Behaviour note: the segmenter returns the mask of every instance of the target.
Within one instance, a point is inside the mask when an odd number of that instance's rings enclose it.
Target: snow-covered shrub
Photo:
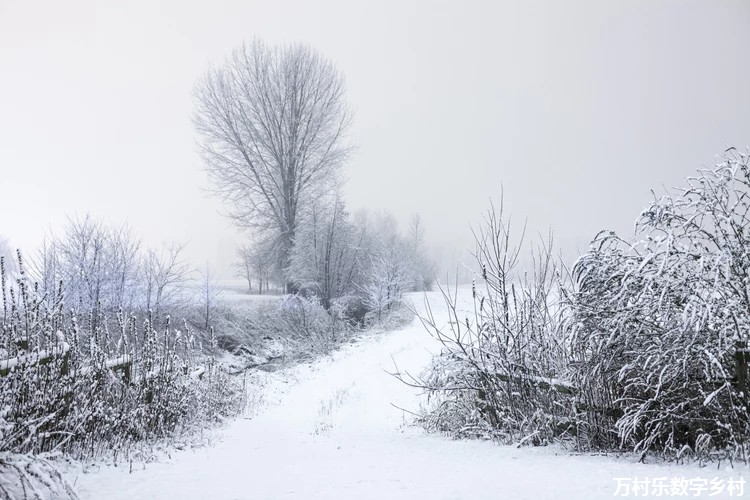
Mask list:
[[[332,314],[336,314],[347,321],[353,326],[362,326],[364,323],[365,317],[368,312],[368,309],[362,297],[354,294],[350,294],[334,299],[332,302]]]
[[[573,380],[581,389],[583,401],[589,411],[581,434],[594,446],[619,447],[640,452],[654,451],[673,458],[690,454],[703,458],[722,450],[744,457],[744,446],[750,436],[747,399],[738,382],[747,376],[736,371],[744,364],[736,362],[750,336],[750,173],[747,156],[730,149],[721,163],[687,180],[687,187],[653,202],[642,212],[636,224],[637,243],[631,245],[610,232],[601,233],[594,241],[591,250],[574,265],[575,288],[570,297],[572,315],[570,323],[574,351]]]
[[[0,497],[7,500],[75,500],[79,498],[73,487],[58,469],[50,457],[22,455],[0,452]]]
[[[349,325],[341,316],[341,311],[337,309],[327,310],[316,296],[306,298],[300,295],[289,295],[278,304],[278,318],[281,322],[285,330],[291,333],[293,337],[307,341],[313,350],[320,349],[327,351],[331,349],[335,343],[339,341],[342,335],[348,332]]]
[[[382,331],[393,331],[404,327],[411,323],[414,319],[414,313],[412,305],[403,300],[398,303],[393,305],[391,309],[383,312],[379,315],[374,311],[368,312],[365,316],[362,325],[366,328],[375,328]]]
[[[564,310],[558,303],[560,283],[564,275],[553,255],[551,239],[530,254],[527,271],[520,266],[521,244],[515,245],[511,239],[510,224],[492,209],[477,236],[477,263],[481,271],[480,282],[472,287],[472,297],[468,303],[459,303],[457,294],[441,289],[450,315],[449,325],[443,325],[444,318],[435,318],[430,307],[420,318],[428,330],[442,343],[443,349],[425,373],[417,379],[408,381],[426,389],[431,402],[423,421],[428,427],[458,436],[487,437],[507,442],[543,444],[572,432],[574,411],[571,387],[561,380],[567,372],[568,346],[561,327]]]
[[[251,348],[256,344],[258,339],[269,333],[265,327],[264,312],[268,305],[261,303],[243,303],[239,302],[232,304],[221,304],[216,310],[213,326],[218,347],[226,351],[233,353],[242,348]]]
[[[414,273],[404,249],[401,244],[384,245],[384,246],[371,256],[370,264],[363,283],[359,287],[363,297],[363,301],[377,321],[382,321],[383,315],[401,304],[404,293],[412,289],[414,280]]]
[[[141,322],[134,316],[127,318],[121,313],[114,318],[108,316],[99,308],[86,314],[79,310],[66,313],[63,306],[63,284],[53,296],[41,295],[29,278],[19,255],[19,271],[15,283],[8,283],[3,272],[4,262],[0,260],[2,299],[0,341],[3,350],[0,365],[0,452],[29,453],[60,451],[79,457],[89,457],[106,453],[127,454],[133,444],[166,438],[194,425],[211,421],[242,409],[240,382],[228,379],[210,364],[200,380],[193,376],[197,363],[195,340],[187,328],[181,331],[172,328],[168,321],[158,332],[150,314]]]
[[[750,320],[750,171],[748,155],[730,149],[719,164],[688,179],[686,187],[651,203],[636,221],[636,242],[625,241],[612,232],[601,232],[573,267],[570,284],[551,256],[551,246],[543,247],[532,261],[530,275],[516,270],[521,257],[520,246],[511,246],[508,226],[491,213],[479,235],[477,258],[482,276],[469,304],[457,304],[455,295],[443,293],[452,318],[447,328],[429,311],[421,319],[445,347],[422,378],[406,380],[428,390],[432,404],[423,421],[428,427],[461,436],[489,436],[508,441],[544,442],[557,437],[571,437],[579,449],[617,449],[678,459],[691,455],[701,460],[725,456],[747,460],[750,419],[748,399]]]

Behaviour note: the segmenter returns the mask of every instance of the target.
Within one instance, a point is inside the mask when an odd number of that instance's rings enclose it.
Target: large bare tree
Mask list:
[[[310,201],[324,194],[337,184],[339,168],[352,151],[346,136],[352,117],[345,100],[344,77],[331,62],[306,45],[268,46],[258,40],[235,50],[222,66],[211,68],[195,87],[196,107],[193,123],[202,138],[200,148],[216,191],[228,204],[228,214],[239,226],[270,233],[276,241],[282,270],[288,266],[299,219]]]

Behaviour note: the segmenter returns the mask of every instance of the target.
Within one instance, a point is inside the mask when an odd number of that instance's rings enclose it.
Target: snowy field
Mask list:
[[[220,299],[231,302],[241,301],[266,300],[278,299],[282,296],[282,292],[275,287],[269,292],[265,289],[263,294],[257,294],[257,283],[253,282],[253,289],[251,293],[248,293],[247,281],[240,279],[222,279],[217,282]],[[199,290],[202,286],[198,284],[196,286]]]
[[[241,302],[253,302],[258,301],[265,302],[274,300],[278,300],[284,296],[279,289],[274,287],[270,292],[264,289],[264,294],[257,294],[257,284],[254,283],[254,287],[251,293],[248,292],[247,281],[238,279],[223,279],[211,284],[211,294],[212,300],[217,304],[223,305]],[[180,296],[188,298],[191,303],[196,304],[200,304],[205,300],[206,286],[199,278],[194,278],[181,284]]]
[[[410,425],[410,416],[398,408],[416,412],[421,402],[419,392],[402,384],[386,372],[393,370],[395,360],[400,370],[418,373],[438,347],[416,319],[408,328],[384,334],[373,334],[313,364],[274,373],[256,372],[253,397],[257,402],[252,415],[236,420],[221,431],[215,446],[172,453],[172,459],[135,468],[131,474],[127,467],[103,467],[69,475],[84,499],[540,499],[597,499],[627,496],[615,478],[649,480],[661,477],[661,497],[688,498],[730,498],[726,484],[748,477],[747,467],[709,466],[636,463],[629,457],[575,455],[556,447],[519,448],[478,441],[456,441],[430,434]],[[445,312],[438,294],[429,295],[436,315]],[[676,495],[680,478],[687,479],[687,495]],[[656,496],[657,490],[650,489],[637,496]],[[422,296],[414,296],[418,307]]]

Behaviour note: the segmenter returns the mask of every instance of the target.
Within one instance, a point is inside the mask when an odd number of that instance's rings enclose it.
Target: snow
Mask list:
[[[631,457],[598,456],[573,454],[557,447],[519,448],[480,441],[456,441],[410,426],[411,416],[398,408],[416,412],[422,400],[418,391],[405,385],[388,374],[397,363],[399,370],[417,374],[438,348],[416,319],[408,328],[385,334],[372,334],[318,362],[275,373],[258,372],[253,375],[259,403],[255,416],[238,419],[221,431],[221,440],[214,446],[172,453],[172,459],[135,468],[131,474],[127,466],[100,468],[70,476],[82,498],[141,499],[499,499],[597,499],[614,497],[618,478],[668,477],[667,482],[672,478],[736,479],[749,476],[745,467],[714,466],[700,469],[697,465],[639,464]],[[433,312],[440,315],[442,302],[437,294],[430,295]]]
[[[60,347],[53,347],[49,352],[46,350],[42,350],[25,355],[23,355],[8,359],[0,360],[0,371],[8,371],[13,369],[20,365],[27,364],[35,364],[52,357],[59,356],[68,352],[70,348],[69,344],[63,342]]]

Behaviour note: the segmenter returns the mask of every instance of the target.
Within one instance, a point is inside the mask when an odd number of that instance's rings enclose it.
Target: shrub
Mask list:
[[[308,298],[298,295],[289,295],[279,303],[279,319],[286,330],[290,332],[294,338],[303,339],[310,344],[313,350],[329,351],[342,335],[348,332],[347,325],[341,315],[341,311],[337,309],[328,311],[324,308],[319,299],[315,296]]]
[[[561,327],[564,310],[558,303],[560,283],[564,275],[553,256],[551,239],[532,254],[529,273],[520,267],[519,260],[523,238],[516,245],[511,238],[510,224],[493,210],[489,212],[477,236],[477,263],[481,271],[481,284],[472,286],[472,297],[468,303],[457,303],[457,296],[441,288],[450,316],[450,323],[443,327],[443,318],[436,319],[430,308],[420,318],[430,333],[441,342],[442,350],[422,376],[409,382],[427,389],[430,405],[422,420],[429,428],[446,432],[459,437],[485,437],[507,442],[545,443],[570,430],[574,411],[569,387],[558,379],[565,376],[568,356],[567,344]]]
[[[436,321],[430,310],[421,319],[444,346],[423,377],[407,381],[427,389],[432,404],[422,421],[430,428],[461,436],[479,436],[538,444],[555,439],[572,440],[579,449],[615,449],[676,459],[746,458],[750,430],[748,372],[750,329],[750,177],[749,156],[729,149],[721,163],[688,179],[686,187],[649,204],[636,221],[636,243],[625,241],[612,232],[599,233],[589,251],[576,261],[569,280],[551,257],[551,245],[544,246],[532,257],[531,276],[517,270],[521,246],[511,246],[509,226],[491,212],[478,238],[477,260],[484,285],[472,289],[472,300],[466,305],[457,304],[455,295],[443,293],[452,319],[447,328]]]
[[[75,500],[79,498],[73,487],[58,470],[55,464],[51,459],[55,456],[47,457],[22,455],[0,452],[0,497],[9,500],[17,500],[53,498],[59,500]]]
[[[730,149],[720,164],[689,179],[685,188],[651,203],[641,214],[635,228],[640,241],[630,245],[612,233],[600,233],[589,250],[574,266],[575,289],[571,297],[571,328],[575,358],[574,381],[590,396],[587,405],[613,408],[610,416],[588,422],[593,446],[628,448],[643,453],[654,451],[671,458],[690,454],[704,459],[722,450],[744,458],[744,444],[750,435],[747,408],[747,389],[737,385],[735,359],[747,342],[750,330],[750,179],[747,156]]]
[[[195,342],[189,330],[180,331],[171,328],[168,318],[164,328],[158,333],[149,314],[139,328],[136,317],[125,318],[121,312],[113,320],[97,309],[84,316],[80,311],[64,312],[62,286],[54,297],[42,296],[29,280],[19,255],[19,273],[15,283],[7,283],[3,272],[4,262],[0,261],[3,303],[0,343],[3,347],[3,358],[0,362],[0,404],[2,423],[0,438],[0,452],[33,453],[59,451],[81,458],[110,453],[127,454],[133,444],[167,438],[198,423],[208,423],[241,410],[243,406],[243,395],[239,382],[229,378],[209,363],[202,380],[193,377],[197,362]]]
[[[367,306],[362,298],[354,294],[350,294],[334,299],[332,305],[332,314],[336,314],[348,321],[351,326],[363,326],[365,318],[368,312]]]

